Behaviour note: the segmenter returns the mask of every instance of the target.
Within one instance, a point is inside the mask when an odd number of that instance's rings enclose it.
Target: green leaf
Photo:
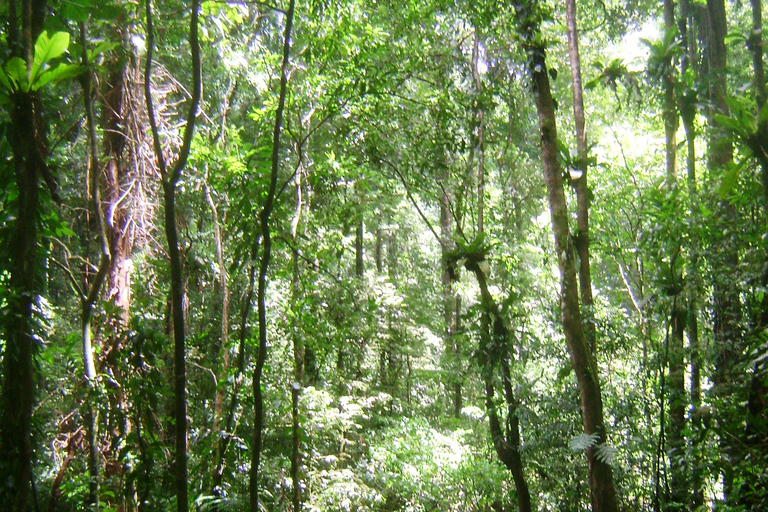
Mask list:
[[[721,199],[725,199],[731,195],[731,193],[737,184],[742,170],[746,167],[747,159],[745,159],[740,162],[728,165],[728,169],[723,173],[718,191],[718,193]]]
[[[727,45],[738,42],[746,42],[747,38],[744,34],[737,32],[731,32],[724,37],[724,43]]]
[[[56,32],[49,38],[46,31],[42,31],[35,44],[35,52],[30,77],[30,82],[34,84],[42,69],[52,60],[64,54],[69,45],[70,37],[68,33],[64,32]]]
[[[27,70],[25,61],[19,57],[14,57],[6,64],[5,71],[12,84],[11,89],[16,90],[20,89],[25,91],[28,90],[27,83]]]
[[[577,452],[584,451],[588,448],[596,446],[599,439],[599,433],[587,434],[585,433],[580,435],[572,437],[569,442],[569,447],[572,451]]]
[[[120,45],[118,43],[110,42],[105,41],[98,44],[92,49],[88,51],[88,58],[89,62],[95,59],[95,57],[103,53],[106,53],[114,49]]]
[[[10,79],[7,75],[5,71],[0,66],[0,85],[5,91],[9,93],[13,91],[14,87]]]
[[[89,11],[88,6],[70,1],[67,1],[61,8],[60,14],[65,19],[77,22],[87,22],[89,17]]]
[[[604,443],[596,447],[595,454],[596,458],[600,461],[608,465],[612,465],[615,460],[618,453],[618,449],[608,443]]]
[[[61,63],[55,68],[47,70],[41,74],[38,80],[33,85],[32,89],[37,90],[52,81],[63,81],[78,76],[83,72],[84,68],[79,65]]]

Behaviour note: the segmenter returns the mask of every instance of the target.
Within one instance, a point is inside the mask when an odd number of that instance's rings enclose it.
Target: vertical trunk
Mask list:
[[[206,168],[204,191],[206,200],[210,209],[214,230],[214,239],[217,262],[219,269],[219,288],[221,296],[221,331],[217,357],[221,355],[222,362],[214,400],[214,413],[212,431],[213,437],[218,437],[220,430],[220,422],[222,418],[226,387],[223,383],[228,374],[230,363],[229,340],[229,296],[228,279],[218,210],[211,194]]]
[[[130,313],[130,299],[132,228],[133,224],[130,220],[130,212],[121,188],[125,185],[126,167],[124,160],[124,150],[127,142],[126,129],[130,115],[128,103],[129,71],[130,58],[119,64],[105,82],[105,89],[102,94],[103,102],[103,117],[101,122],[103,127],[104,173],[106,184],[106,198],[109,215],[107,220],[110,231],[110,250],[112,260],[107,280],[107,290],[110,299],[118,311],[117,326],[120,330],[128,328]]]
[[[258,292],[257,301],[259,333],[259,347],[253,376],[252,389],[255,401],[254,410],[254,428],[251,463],[249,478],[250,512],[259,512],[258,478],[261,454],[264,416],[264,408],[261,382],[267,349],[266,287],[272,247],[270,222],[275,198],[278,179],[280,140],[287,89],[291,31],[294,19],[295,0],[291,0],[286,14],[282,62],[280,80],[280,87],[274,127],[271,160],[270,184],[263,208],[260,214],[261,234],[263,238],[263,251],[259,269]]]
[[[484,190],[485,186],[484,149],[484,109],[482,103],[482,81],[479,70],[480,48],[480,40],[477,27],[474,34],[472,57],[472,72],[475,89],[475,101],[474,106],[476,125],[476,141],[475,152],[477,156],[477,230],[478,234],[484,233]]]
[[[671,334],[667,342],[667,359],[669,375],[668,396],[669,419],[665,427],[668,433],[667,453],[670,465],[671,481],[671,495],[667,498],[673,506],[684,506],[688,503],[685,458],[685,440],[684,435],[686,400],[684,376],[684,337],[686,312],[679,289],[675,289],[671,294],[673,301],[671,316]],[[663,79],[664,96],[663,113],[665,136],[666,182],[670,192],[677,187],[677,142],[676,135],[679,123],[675,85],[676,80],[674,62],[670,54],[666,59],[665,65],[666,73]],[[673,0],[664,0],[663,11],[665,32],[668,34],[676,29],[674,5]],[[677,274],[674,263],[681,248],[674,247],[669,271],[675,284],[683,278]]]
[[[99,180],[101,167],[99,163],[95,116],[93,103],[92,78],[90,72],[85,72],[80,79],[83,93],[88,133],[89,153],[86,176],[86,188],[88,192],[89,210],[96,220],[100,248],[98,269],[93,279],[83,291],[81,298],[82,311],[81,318],[84,372],[88,386],[95,384],[96,374],[91,337],[91,322],[93,309],[98,299],[109,268],[110,256],[106,224],[101,208]],[[89,492],[87,505],[90,510],[99,511],[99,491],[100,455],[98,443],[98,416],[94,405],[95,395],[86,398],[86,429],[89,453],[88,461],[89,479]],[[80,31],[81,61],[84,68],[88,69],[89,64],[87,54],[87,31],[85,23],[81,22],[79,26]]]
[[[451,234],[450,193],[444,188],[440,198],[440,225],[442,273],[441,277],[442,287],[444,330],[444,345],[447,358],[448,388],[452,395],[454,417],[460,417],[461,411],[461,393],[462,385],[461,381],[459,355],[456,349],[455,323],[458,313],[455,309],[456,303],[455,295],[453,291],[451,274],[448,264],[448,249],[452,247]],[[443,174],[442,181],[447,188],[448,166],[443,162]]]
[[[567,20],[567,30],[572,81],[573,107],[578,155],[577,162],[581,176],[575,179],[575,184],[577,203],[577,235],[575,239],[575,246],[579,259],[578,277],[585,336],[593,356],[596,350],[596,339],[589,251],[589,210],[588,187],[588,151],[584,109],[576,10],[576,0],[568,0],[566,4]]]
[[[748,46],[752,54],[753,60],[753,69],[754,75],[753,79],[754,87],[754,94],[758,113],[762,109],[766,102],[766,89],[763,57],[762,26],[762,0],[750,0],[752,11],[752,31],[750,35]],[[768,193],[768,191],[763,192]]]
[[[522,449],[518,415],[517,417],[518,401],[512,386],[509,349],[511,341],[509,332],[488,287],[485,274],[476,263],[468,263],[466,268],[475,274],[480,290],[484,313],[483,314],[480,353],[481,371],[485,385],[486,409],[489,419],[489,427],[494,448],[499,459],[512,474],[515,486],[516,498],[519,512],[532,512],[530,493],[524,473],[521,455]],[[503,430],[494,399],[495,392],[493,374],[498,362],[500,370],[504,397],[507,411],[505,424]]]
[[[568,213],[565,198],[557,138],[556,119],[546,63],[544,47],[536,43],[539,38],[539,26],[531,13],[522,7],[516,7],[518,29],[525,42],[525,47],[539,121],[541,149],[545,183],[547,188],[555,246],[561,278],[561,318],[572,366],[577,377],[581,400],[583,428],[586,435],[597,435],[597,445],[587,450],[592,506],[594,512],[617,512],[618,506],[611,466],[595,455],[607,441],[603,412],[603,407],[597,366],[593,358],[585,336],[581,320],[574,255],[568,223]]]
[[[383,272],[383,251],[384,239],[380,224],[377,226],[376,233],[375,258],[377,274],[381,275]]]
[[[364,238],[364,217],[361,204],[360,208],[359,217],[356,227],[355,250],[355,276],[358,278],[362,278],[364,274],[364,244],[363,246]]]
[[[690,222],[692,227],[688,250],[690,259],[686,278],[687,324],[690,358],[690,400],[693,411],[691,418],[691,426],[694,434],[691,438],[692,445],[696,448],[700,437],[697,432],[701,429],[701,422],[698,413],[701,402],[700,352],[698,329],[699,262],[699,240],[696,234],[699,221],[698,194],[696,180],[696,159],[695,140],[697,135],[695,127],[696,104],[693,92],[687,90],[678,99],[679,110],[686,138],[686,153],[687,185],[691,214]],[[695,45],[691,33],[693,26],[688,24],[692,19],[691,7],[688,0],[680,0],[680,18],[678,22],[684,53],[682,60],[682,75],[691,69],[696,60]],[[690,497],[689,506],[693,511],[703,506],[703,476],[699,468],[701,464],[697,449],[694,449],[694,459],[690,465],[691,469]]]
[[[252,308],[256,279],[256,263],[259,251],[258,236],[254,235],[254,240],[251,250],[251,265],[249,271],[249,283],[240,313],[238,349],[235,365],[234,385],[231,394],[223,429],[223,433],[220,437],[217,449],[217,463],[212,476],[212,491],[216,496],[221,496],[224,469],[226,460],[226,453],[233,436],[235,414],[238,407],[238,400],[245,367],[245,349],[248,336],[248,316]]]
[[[722,271],[716,272],[713,287],[713,325],[715,360],[713,379],[715,396],[726,401],[733,390],[733,372],[740,345],[740,301],[736,284],[738,280],[734,273],[738,266],[738,256],[736,248],[728,234],[718,234],[713,242],[716,261],[714,265]],[[708,60],[710,108],[707,113],[709,124],[714,127],[714,114],[719,113],[727,115],[726,94],[726,77],[727,48],[724,40],[727,32],[726,15],[724,0],[707,0],[708,27],[706,40]],[[733,159],[732,143],[730,138],[713,129],[710,133],[708,144],[708,167],[711,174],[716,175],[723,172]],[[736,214],[734,207],[726,199],[717,203],[715,216],[721,223],[731,225],[735,222]],[[726,502],[730,503],[733,487],[733,469],[730,465],[724,472],[724,492]],[[732,463],[738,459],[731,439],[721,438],[721,448]],[[720,416],[721,427],[728,431],[734,425],[731,418]]]
[[[147,33],[147,52],[145,72],[145,97],[148,115],[154,143],[154,151],[162,181],[165,212],[165,231],[168,247],[171,275],[171,306],[173,329],[173,368],[174,410],[174,442],[175,446],[174,469],[176,500],[176,508],[178,512],[188,512],[187,451],[186,363],[185,356],[185,297],[181,258],[176,221],[175,203],[177,186],[189,155],[202,88],[200,49],[198,35],[199,0],[192,0],[189,39],[192,57],[193,90],[181,145],[177,159],[171,170],[167,167],[154,112],[151,82],[152,58],[154,47],[154,32],[151,0],[146,0]]]
[[[302,495],[301,490],[300,473],[301,463],[299,402],[304,375],[304,344],[298,328],[299,311],[294,311],[292,323],[292,332],[294,356],[294,381],[291,386],[292,408],[292,447],[290,472],[292,481],[292,502],[294,511],[301,510]],[[299,284],[298,250],[294,248],[293,253],[292,293],[294,306],[298,303],[300,293]]]
[[[11,237],[10,289],[3,335],[5,341],[0,424],[0,451],[3,455],[0,465],[0,501],[12,512],[26,512],[31,487],[32,461],[31,419],[35,395],[35,381],[33,360],[34,334],[33,310],[37,287],[36,283],[38,236],[39,179],[41,175],[50,178],[50,171],[46,165],[47,151],[40,104],[34,92],[26,93],[18,92],[11,97],[10,114],[11,126],[10,135],[16,186],[18,190],[16,218]],[[9,45],[13,55],[23,58],[30,66],[33,43],[42,29],[46,6],[45,0],[24,0],[21,4],[21,29],[19,33],[16,2],[11,2],[9,12]],[[53,196],[56,197],[52,180],[48,182]]]
[[[299,253],[297,245],[297,232],[303,204],[301,182],[303,164],[300,162],[299,172],[296,173],[296,205],[293,219],[291,223],[291,234],[293,243],[292,256],[292,277],[291,290],[292,298],[291,303],[294,310],[291,316],[291,331],[294,361],[294,381],[291,386],[292,408],[292,447],[291,460],[292,498],[293,510],[297,512],[301,510],[302,495],[300,477],[301,460],[300,445],[300,431],[299,400],[304,380],[305,348],[299,325],[300,313],[300,300],[301,296],[300,283]]]

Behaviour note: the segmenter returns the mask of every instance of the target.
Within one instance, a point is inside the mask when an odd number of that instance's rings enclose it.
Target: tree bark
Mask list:
[[[737,277],[734,273],[738,267],[739,258],[735,245],[728,234],[717,234],[712,244],[716,260],[713,266],[720,270],[713,272],[713,325],[715,360],[713,379],[715,397],[728,400],[733,391],[733,381],[737,355],[741,346],[740,319],[740,302]],[[706,38],[709,81],[708,86],[710,107],[707,111],[709,126],[715,126],[714,116],[718,113],[728,115],[728,108],[726,102],[727,89],[726,82],[727,48],[724,41],[727,33],[726,13],[724,0],[707,0],[708,28]],[[716,176],[724,171],[733,159],[733,148],[731,138],[715,129],[710,129],[708,144],[708,167],[711,174]],[[724,472],[724,494],[728,504],[733,497],[733,465],[739,457],[731,440],[724,437],[721,441],[721,449],[731,460]],[[715,218],[725,225],[735,222],[736,214],[734,206],[727,200],[721,200],[716,205]],[[721,415],[719,423],[726,432],[734,427],[736,420]]]
[[[578,276],[584,326],[584,332],[591,351],[594,356],[596,349],[596,338],[593,299],[590,264],[590,254],[588,180],[588,150],[583,99],[583,94],[577,24],[576,0],[567,0],[566,6],[567,22],[567,31],[572,82],[573,108],[576,133],[578,170],[583,174],[574,180],[577,200],[577,235],[575,241],[575,246],[579,259]]]
[[[170,170],[166,162],[154,113],[151,82],[152,58],[154,47],[154,33],[151,0],[146,0],[147,33],[147,58],[145,70],[145,96],[149,120],[153,138],[155,155],[162,180],[165,211],[165,232],[167,240],[171,274],[171,306],[174,344],[173,353],[174,368],[173,377],[174,399],[174,442],[175,446],[174,471],[177,512],[187,512],[189,506],[188,499],[187,464],[187,423],[185,337],[185,293],[177,228],[175,203],[177,186],[189,156],[198,108],[201,99],[202,85],[200,47],[198,37],[198,23],[200,0],[192,0],[190,24],[189,43],[191,48],[193,88],[180,150],[176,161]]]
[[[476,141],[475,152],[477,156],[477,233],[481,235],[484,231],[484,201],[485,179],[484,152],[484,140],[485,136],[484,129],[484,109],[482,103],[483,90],[482,83],[482,79],[479,70],[480,48],[480,40],[478,30],[479,29],[475,28],[473,41],[472,62],[472,74],[475,88],[475,92],[474,108],[476,125]]]
[[[587,435],[597,435],[597,445],[587,450],[592,507],[594,512],[617,512],[618,506],[611,466],[596,456],[597,452],[607,440],[603,414],[603,407],[597,366],[593,358],[585,336],[581,320],[573,244],[568,227],[568,212],[565,200],[562,171],[559,155],[555,113],[545,56],[545,48],[541,45],[538,21],[529,3],[515,6],[518,29],[523,38],[539,121],[540,139],[544,177],[548,195],[554,239],[561,280],[561,318],[572,366],[577,377],[581,400],[583,428]]]
[[[93,309],[98,299],[109,268],[111,258],[107,233],[107,226],[101,209],[100,178],[101,167],[99,162],[95,115],[94,110],[91,71],[87,70],[80,79],[83,91],[88,137],[89,154],[86,174],[89,208],[96,220],[100,250],[98,268],[93,280],[84,287],[81,294],[81,320],[84,373],[89,389],[96,384],[96,370],[91,339],[91,322]],[[88,461],[89,481],[89,492],[87,504],[89,510],[99,511],[99,495],[100,461],[101,457],[98,442],[98,414],[93,402],[93,395],[86,398],[86,431],[89,453]],[[87,27],[82,21],[79,25],[80,33],[81,61],[84,68],[88,69],[89,65],[87,54]]]
[[[11,98],[10,108],[12,160],[18,192],[16,218],[11,237],[10,288],[4,330],[5,347],[3,361],[2,403],[0,421],[0,452],[4,455],[0,461],[0,501],[12,512],[26,512],[32,481],[32,454],[31,421],[36,389],[33,360],[35,349],[35,323],[33,311],[38,285],[36,278],[38,259],[38,234],[37,215],[39,207],[39,179],[46,176],[53,199],[58,198],[49,168],[45,162],[48,155],[46,136],[42,120],[42,107],[36,92],[17,91]],[[9,32],[8,43],[13,56],[21,57],[30,67],[34,42],[42,30],[47,4],[45,0],[23,0],[21,4],[21,32],[15,1],[9,11]]]
[[[513,389],[511,380],[509,348],[511,341],[509,332],[502,318],[498,307],[489,290],[485,274],[477,263],[468,259],[465,268],[475,274],[480,289],[484,320],[480,351],[481,371],[485,386],[486,408],[489,418],[489,427],[494,448],[499,459],[512,474],[515,485],[516,497],[519,512],[531,512],[531,501],[529,489],[525,478],[521,454],[521,438],[517,413],[518,401]],[[507,409],[505,428],[503,430],[494,399],[493,373],[497,362],[499,363],[504,397]]]
[[[269,189],[260,216],[263,251],[259,268],[258,293],[257,297],[259,333],[259,345],[252,383],[252,389],[255,401],[254,412],[254,428],[251,463],[249,478],[250,512],[259,512],[259,504],[258,481],[262,444],[264,417],[264,408],[261,381],[267,350],[266,286],[272,248],[270,224],[278,180],[280,140],[287,89],[291,34],[295,9],[295,0],[290,0],[286,15],[279,95],[274,126]]]

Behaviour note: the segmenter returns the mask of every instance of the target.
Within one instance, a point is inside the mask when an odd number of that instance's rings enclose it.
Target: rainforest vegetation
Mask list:
[[[0,511],[211,511],[635,512],[768,510],[768,118],[761,0],[511,0],[5,0],[0,12]]]

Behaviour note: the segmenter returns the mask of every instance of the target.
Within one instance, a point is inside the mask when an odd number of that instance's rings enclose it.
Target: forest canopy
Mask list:
[[[0,511],[515,511],[768,511],[768,121],[761,0],[596,1],[284,0],[269,2],[214,0],[9,0],[0,5],[0,467]]]

